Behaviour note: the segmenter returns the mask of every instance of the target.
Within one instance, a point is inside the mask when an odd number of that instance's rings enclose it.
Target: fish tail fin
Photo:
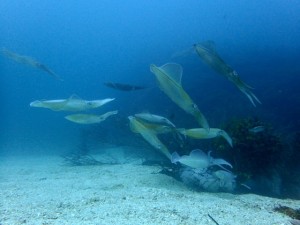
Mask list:
[[[222,129],[222,133],[221,131],[220,134],[228,143],[232,148],[233,146],[232,139],[228,134],[228,133],[223,130]]]

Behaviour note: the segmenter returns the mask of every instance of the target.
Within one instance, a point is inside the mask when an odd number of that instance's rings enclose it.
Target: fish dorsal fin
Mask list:
[[[176,82],[181,85],[181,82],[183,70],[181,65],[176,63],[167,63],[160,67],[160,68]]]
[[[208,156],[204,153],[206,152],[201,151],[203,150],[197,149],[195,149],[191,151],[189,156],[195,158],[208,158]]]
[[[82,100],[82,98],[81,98],[77,95],[76,94],[72,94],[68,99],[69,100]]]
[[[213,53],[217,53],[216,52],[215,42],[211,40],[208,40],[200,44],[201,45]]]

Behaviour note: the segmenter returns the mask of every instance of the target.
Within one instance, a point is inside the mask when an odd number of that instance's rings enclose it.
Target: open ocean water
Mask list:
[[[300,4],[297,0],[285,1],[195,1],[144,1],[129,0],[75,1],[1,0],[0,5],[0,85],[1,110],[0,155],[4,166],[15,157],[16,168],[22,168],[21,158],[35,160],[35,157],[58,157],[57,166],[76,171],[78,166],[98,169],[97,165],[122,165],[128,163],[136,165],[157,166],[159,172],[176,181],[197,192],[245,194],[254,194],[281,199],[291,199],[296,201],[300,199],[300,118],[300,63]],[[14,188],[6,183],[7,179],[16,185],[29,174],[17,177],[15,181],[0,171],[0,180],[6,193],[14,193]],[[0,214],[0,224],[22,223],[22,219],[10,220]],[[138,113],[161,116],[158,121],[152,117],[145,120],[137,117]],[[92,100],[112,99],[108,103],[96,108]],[[199,122],[198,111],[203,114],[211,129],[204,129],[206,124]],[[188,132],[193,128],[201,129],[202,134],[197,133],[196,138]],[[85,114],[70,121],[64,117],[74,114]],[[114,111],[119,112],[106,118],[98,116]],[[213,132],[213,127],[223,132],[210,135],[206,132]],[[6,204],[0,204],[2,215],[6,212]],[[207,52],[202,55],[196,50],[199,46]],[[153,68],[159,68],[162,74],[155,73]],[[165,80],[158,80],[159,76],[167,76]],[[50,101],[50,106],[45,106],[45,101]],[[176,220],[173,224],[185,224]]]

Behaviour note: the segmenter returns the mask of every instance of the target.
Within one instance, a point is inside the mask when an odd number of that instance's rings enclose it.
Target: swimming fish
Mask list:
[[[111,88],[123,91],[132,91],[146,89],[146,87],[133,85],[129,84],[118,83],[112,82],[105,82],[104,85]]]
[[[210,128],[208,132],[205,128],[194,128],[190,129],[180,128],[179,127],[178,132],[185,136],[196,139],[208,139],[215,138],[221,136],[226,140],[231,147],[233,146],[232,140],[231,138],[225,131],[218,128]]]
[[[210,41],[205,41],[207,42],[195,44],[194,46],[196,51],[200,57],[203,61],[205,63],[218,73],[223,75],[229,80],[234,83],[237,88],[243,93],[244,93],[253,105],[254,106],[256,106],[255,101],[260,104],[262,104],[250,89],[254,89],[241,80],[237,72],[224,62],[224,61],[219,55],[216,51],[214,44],[214,42]]]
[[[9,50],[4,48],[3,47],[0,51],[3,55],[15,61],[16,62],[34,67],[48,73],[48,74],[61,81],[63,80],[55,73],[45,65],[28,56],[26,56],[20,55]]]
[[[184,143],[184,141],[181,133],[179,132],[178,131],[175,126],[171,121],[166,118],[161,116],[148,113],[138,113],[140,114],[135,114],[135,118],[141,123],[148,129],[152,130],[155,134],[160,134],[171,133],[173,134],[175,139],[178,141],[180,146],[182,147]]]
[[[75,114],[69,115],[65,117],[66,119],[75,123],[84,124],[90,124],[99,123],[105,120],[109,117],[118,113],[118,111],[110,111],[106,113],[101,115],[83,114]]]
[[[30,103],[31,108],[32,107],[36,107],[47,108],[54,111],[83,111],[91,109],[97,108],[105,104],[114,100],[114,98],[110,98],[99,100],[92,100],[90,101],[84,100],[74,95],[71,96],[71,97],[67,99],[49,100],[37,100]]]
[[[222,168],[225,168],[221,165],[226,165],[232,168],[232,165],[226,161],[222,159],[214,159],[214,158],[210,156],[210,151],[208,155],[201,150],[199,149],[195,149],[191,151],[189,155],[185,155],[181,156],[176,152],[172,153],[171,160],[171,162],[176,164],[178,162],[186,166],[197,169],[205,169],[211,166],[217,165],[218,166]]]
[[[152,131],[156,134],[164,134],[169,133],[174,131],[177,132],[177,130],[171,127],[166,125],[158,124],[147,122],[136,117],[134,118],[146,128]],[[132,130],[133,132],[138,133],[133,130]]]
[[[250,129],[248,129],[249,132],[256,133],[262,132],[266,129],[265,128],[264,126],[258,126],[254,127]]]
[[[165,145],[159,140],[154,131],[153,131],[149,129],[140,122],[133,116],[129,116],[128,118],[130,122],[130,128],[133,132],[141,134],[144,139],[157,150],[164,154],[168,159],[171,159],[171,155],[169,151]]]
[[[189,95],[186,93],[181,84],[182,73],[182,69],[181,65],[174,63],[168,63],[158,68],[155,64],[150,65],[150,70],[155,76],[158,82],[160,88],[168,97],[187,113],[193,115],[199,124],[199,125],[208,130],[209,126],[207,121],[203,114],[199,110],[197,105],[193,102]]]
[[[171,127],[175,128],[175,126],[171,121],[164,117],[158,115],[147,113],[137,113],[139,114],[135,114],[135,117],[143,120],[147,122],[159,124],[164,124]]]

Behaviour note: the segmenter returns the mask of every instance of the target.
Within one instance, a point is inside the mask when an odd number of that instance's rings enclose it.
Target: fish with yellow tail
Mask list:
[[[74,114],[66,116],[65,118],[70,121],[75,123],[82,124],[92,124],[99,123],[105,120],[109,117],[118,113],[118,111],[111,111],[101,115],[85,114]]]
[[[135,118],[147,128],[151,130],[156,134],[159,134],[172,133],[176,139],[176,141],[178,141],[180,146],[183,146],[184,141],[181,134],[177,131],[175,124],[174,124],[168,119],[162,116],[148,113],[137,113],[139,114],[135,114]]]
[[[136,117],[132,116],[129,116],[128,118],[130,122],[130,128],[132,132],[138,133],[151,145],[157,150],[164,154],[168,159],[171,159],[171,155],[169,151],[165,145],[159,140],[156,134],[153,130],[149,129],[140,122],[138,121]]]
[[[218,73],[224,76],[229,80],[234,83],[237,88],[248,98],[255,108],[257,102],[258,103],[261,104],[260,100],[259,100],[250,89],[254,89],[241,80],[237,72],[228,65],[225,62],[219,55],[216,51],[214,42],[212,41],[206,41],[206,42],[195,44],[194,47],[197,53],[204,63],[205,63],[214,70]]]
[[[160,67],[153,65],[155,64],[150,65],[150,70],[155,76],[158,82],[158,84],[161,90],[175,103],[187,113],[195,117],[200,126],[201,126],[207,130],[209,130],[209,126],[207,120],[199,109],[197,105],[193,102],[189,95],[186,93],[181,84],[182,73],[182,69],[181,65],[174,63],[168,63]]]
[[[208,132],[205,128],[194,128],[190,129],[180,128],[176,130],[183,135],[194,139],[208,139],[215,138],[220,136],[224,138],[232,148],[233,145],[232,140],[230,136],[225,131],[218,128],[210,128]]]

